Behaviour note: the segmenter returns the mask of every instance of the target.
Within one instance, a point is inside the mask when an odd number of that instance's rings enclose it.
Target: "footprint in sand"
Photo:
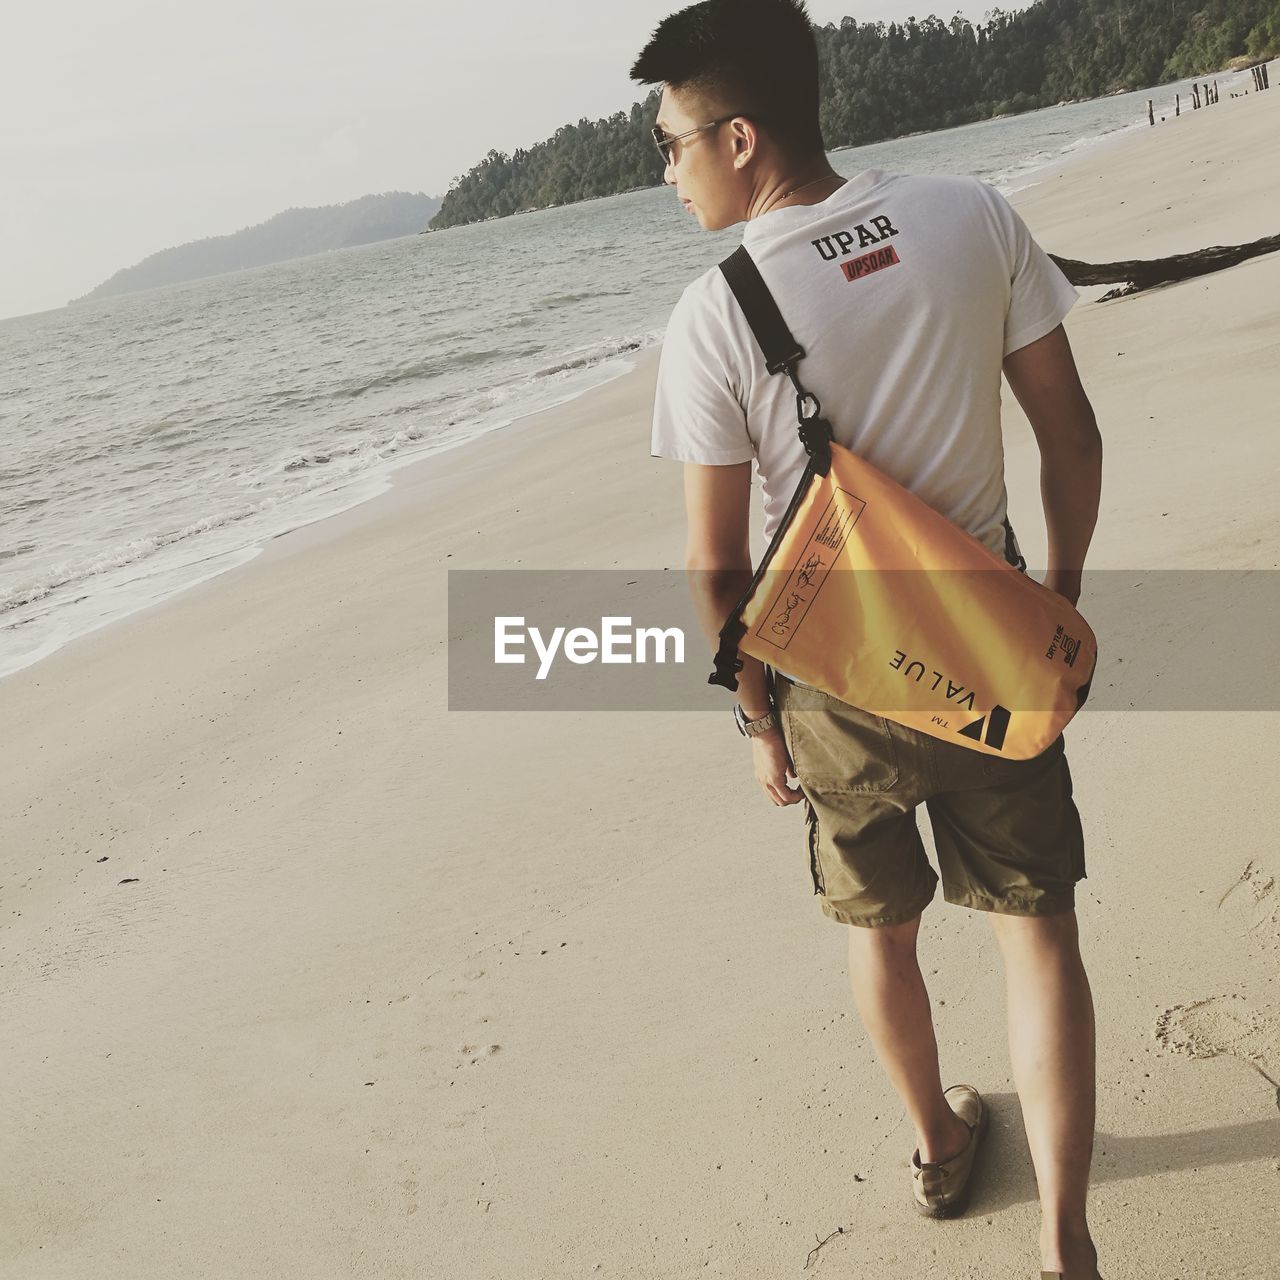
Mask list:
[[[1164,1048],[1200,1060],[1228,1054],[1250,1064],[1277,1092],[1277,1103],[1280,1107],[1280,1086],[1274,1078],[1280,1065],[1280,1011],[1260,1009],[1239,995],[1218,995],[1168,1008],[1156,1019],[1155,1036]],[[1280,898],[1275,877],[1251,860],[1219,901],[1219,909],[1234,911],[1250,948],[1269,969],[1280,949]]]
[[[1273,1026],[1241,997],[1232,995],[1211,997],[1170,1008],[1160,1015],[1156,1024],[1156,1038],[1167,1048],[1194,1058],[1205,1059],[1227,1054],[1263,1065],[1274,1055],[1276,1040]]]
[[[1275,877],[1251,859],[1240,875],[1219,901],[1219,910],[1230,910],[1236,913],[1251,948],[1262,959],[1272,961],[1280,950],[1280,896]]]

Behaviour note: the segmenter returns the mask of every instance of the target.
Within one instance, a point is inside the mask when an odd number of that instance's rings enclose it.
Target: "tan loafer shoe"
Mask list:
[[[914,1151],[911,1160],[914,1202],[916,1208],[923,1215],[936,1218],[950,1217],[961,1212],[967,1203],[976,1154],[987,1126],[987,1109],[978,1091],[971,1085],[957,1083],[944,1091],[944,1096],[954,1112],[964,1121],[970,1132],[969,1141],[962,1150],[943,1161],[921,1163],[919,1150]]]

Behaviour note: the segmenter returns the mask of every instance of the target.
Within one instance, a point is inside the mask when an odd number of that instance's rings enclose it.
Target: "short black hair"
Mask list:
[[[804,0],[704,0],[664,18],[630,70],[632,79],[647,84],[662,82],[719,103],[721,109],[760,117],[760,128],[787,149],[806,155],[825,151],[819,121],[819,66],[816,42]]]

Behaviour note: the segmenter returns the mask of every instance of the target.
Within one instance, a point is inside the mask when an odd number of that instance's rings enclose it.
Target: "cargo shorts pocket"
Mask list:
[[[787,682],[780,703],[784,736],[797,776],[804,787],[818,793],[881,793],[892,789],[899,781],[898,749],[886,719],[845,703],[824,691]]]

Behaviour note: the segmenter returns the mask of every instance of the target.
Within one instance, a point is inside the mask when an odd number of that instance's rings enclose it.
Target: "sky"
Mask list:
[[[440,196],[492,147],[507,153],[549,137],[561,124],[626,110],[649,91],[629,79],[628,69],[656,26],[682,0],[634,0],[605,9],[598,0],[495,0],[458,4],[429,0],[224,0],[218,5],[178,5],[169,0],[47,0],[39,5],[8,6],[0,49],[0,318],[55,308],[158,249],[256,224],[287,208],[337,203],[374,192],[405,189]],[[819,25],[849,15],[863,23],[959,13],[978,23],[995,4],[932,6],[908,0],[809,0],[810,17]]]

